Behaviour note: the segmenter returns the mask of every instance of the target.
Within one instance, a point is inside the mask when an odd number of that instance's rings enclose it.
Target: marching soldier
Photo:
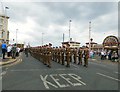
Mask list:
[[[70,54],[70,48],[68,46],[66,49],[66,57],[67,63],[66,67],[70,67],[70,56],[71,52]]]
[[[83,49],[79,48],[78,53],[78,62],[79,60],[78,65],[82,65],[82,50]]]
[[[77,48],[74,48],[73,53],[74,57],[73,55],[74,59],[74,62],[76,65],[77,61]]]
[[[87,47],[84,52],[84,67],[88,67],[88,63],[89,53],[89,51]]]
[[[47,67],[51,68],[52,55],[52,47],[51,49],[52,44],[50,43],[49,42],[49,47],[47,49]]]
[[[51,68],[52,55],[51,48],[47,48],[47,67]]]
[[[58,59],[58,63],[61,63],[61,57],[60,59],[61,55],[61,50],[60,52],[61,48],[62,47],[59,47],[57,53],[58,57],[57,55]]]
[[[64,58],[65,52],[65,47],[62,47],[61,50],[61,56],[62,60],[61,58],[62,62],[62,65],[64,65],[65,61],[64,63],[65,57]]]

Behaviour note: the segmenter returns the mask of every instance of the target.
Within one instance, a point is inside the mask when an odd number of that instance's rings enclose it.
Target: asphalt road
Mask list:
[[[83,67],[83,66],[72,63],[71,64],[70,68],[63,66],[56,62],[52,62],[52,68],[49,68],[44,65],[43,64],[43,63],[37,60],[30,56],[29,57],[25,57],[24,53],[17,62],[11,65],[10,65],[3,67],[2,75],[2,79],[1,78],[0,80],[2,80],[2,88],[4,90],[118,90],[118,82],[120,82],[120,81],[118,78],[119,73],[118,72],[118,64],[110,63],[106,63],[94,60],[89,60],[89,64],[88,68]]]

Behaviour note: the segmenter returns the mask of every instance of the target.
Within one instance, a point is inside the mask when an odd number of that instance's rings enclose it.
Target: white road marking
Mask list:
[[[50,86],[57,88],[63,88],[67,87],[76,86],[86,85],[87,84],[81,81],[82,78],[79,76],[75,74],[51,74],[49,75],[43,75],[45,76],[41,75],[40,76],[41,80],[42,80],[44,85],[46,89],[50,89],[49,85]],[[64,81],[64,83],[59,83],[62,81]],[[52,80],[55,82],[51,82],[51,78]]]
[[[92,64],[104,67],[106,67],[106,65],[96,64],[98,63],[89,62]]]
[[[0,74],[1,76],[6,74],[6,71],[4,71]]]
[[[97,74],[108,78],[111,79],[118,81],[120,81],[120,80],[107,75],[105,75],[101,73],[95,73]]]
[[[49,71],[49,69],[16,69],[17,70],[9,70],[12,72],[21,72],[24,71],[22,72],[29,71]],[[63,71],[62,70],[64,71],[73,70],[80,70],[78,68],[72,69],[58,68],[60,69],[50,69],[51,70]]]
[[[60,88],[67,87],[69,85],[61,84],[57,81],[61,81],[57,78],[55,77],[59,75],[56,74],[53,74],[49,76],[56,82],[56,83]]]
[[[47,74],[44,78],[41,74],[40,76],[41,80],[42,80],[44,85],[46,88],[46,89],[50,89],[49,88],[48,84],[56,88],[57,88],[59,87],[55,85],[47,80],[48,75]]]
[[[119,72],[115,72],[116,74],[120,74]]]
[[[2,76],[0,76],[0,80],[2,80]]]
[[[84,85],[86,85],[86,83],[82,82],[81,79],[83,79],[79,76],[75,74],[67,74],[70,76],[74,79],[83,84]]]
[[[77,68],[79,68],[79,67],[73,64],[70,64],[73,66]]]

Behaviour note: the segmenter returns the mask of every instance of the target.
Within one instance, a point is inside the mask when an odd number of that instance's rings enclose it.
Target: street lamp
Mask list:
[[[16,47],[17,45],[17,35],[18,29],[16,29]]]
[[[43,45],[43,37],[44,33],[42,31],[42,47]]]
[[[91,39],[90,41],[91,37],[91,20],[89,23],[89,52],[91,49]]]
[[[72,20],[69,20],[69,46],[70,44],[70,36],[71,24]]]

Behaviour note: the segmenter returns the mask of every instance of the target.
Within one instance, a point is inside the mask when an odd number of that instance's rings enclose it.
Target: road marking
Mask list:
[[[41,80],[42,80],[44,85],[46,89],[50,89],[49,85],[50,86],[56,88],[62,88],[74,86],[80,86],[85,85],[87,84],[81,81],[82,78],[79,76],[75,74],[51,74],[49,75],[44,75],[46,76],[40,75]],[[60,83],[62,80],[62,84]]]
[[[0,76],[0,80],[2,80],[2,76]]]
[[[107,75],[105,75],[101,73],[95,73],[97,74],[108,78],[111,79],[118,81],[120,81],[120,80]]]
[[[29,71],[49,71],[49,69],[16,69],[17,70],[9,70],[12,72],[21,72],[24,71],[22,72]],[[80,70],[78,68],[70,69],[62,68],[58,68],[60,69],[50,69],[51,70],[63,71],[62,70],[64,71],[73,70]]]
[[[70,64],[73,66],[77,68],[79,68],[79,67],[73,64]]]
[[[52,83],[48,81],[47,80],[48,75],[47,74],[44,78],[41,74],[40,76],[41,80],[42,80],[44,85],[46,88],[46,89],[50,89],[49,88],[48,84],[56,88],[58,88],[58,86],[57,86]]]
[[[3,67],[9,67],[15,65],[16,65],[22,61],[19,59],[17,59],[16,62],[14,62],[10,64],[2,66]]]
[[[119,72],[115,72],[116,74],[120,74]]]
[[[61,84],[57,81],[60,81],[59,78],[55,78],[57,77],[57,74],[53,74],[49,76],[56,82],[56,83],[60,88],[67,87],[70,85]]]
[[[0,74],[1,76],[6,74],[6,71],[4,71]]]
[[[96,64],[98,63],[89,62],[92,64],[104,67],[106,67],[106,65]]]

